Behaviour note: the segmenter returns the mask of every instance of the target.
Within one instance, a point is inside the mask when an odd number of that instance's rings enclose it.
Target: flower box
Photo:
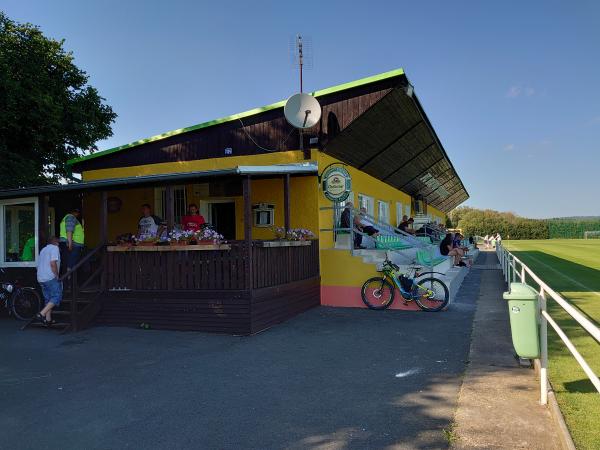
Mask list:
[[[258,247],[287,247],[306,246],[310,246],[312,242],[311,240],[272,240],[270,241],[256,241],[255,244]]]

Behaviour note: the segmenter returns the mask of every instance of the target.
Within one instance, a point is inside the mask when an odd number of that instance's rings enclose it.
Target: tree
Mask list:
[[[460,207],[450,213],[453,221],[458,217],[458,227],[462,230],[465,235],[477,235],[482,236],[494,233],[500,233],[504,238],[511,239],[548,239],[548,224],[546,220],[529,219],[516,216],[514,213],[506,212],[500,212],[488,209],[483,210],[465,207]]]
[[[88,75],[74,65],[72,53],[63,49],[63,41],[58,41],[44,36],[37,26],[16,23],[0,11],[0,188],[15,188],[36,184],[55,183],[69,175],[67,161],[80,155],[85,151],[91,152],[97,149],[95,143],[112,135],[111,125],[117,117],[110,106],[106,105],[96,89],[88,84]]]

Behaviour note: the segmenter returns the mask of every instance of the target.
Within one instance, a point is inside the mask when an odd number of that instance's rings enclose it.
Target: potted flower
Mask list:
[[[171,245],[186,245],[190,243],[194,236],[194,232],[177,229],[174,229],[169,234],[169,241]]]
[[[301,228],[294,228],[288,230],[286,236],[288,240],[295,241],[304,241],[308,239],[312,239],[316,236],[310,230]]]
[[[285,228],[283,227],[279,227],[273,226],[272,229],[273,233],[274,233],[277,240],[285,240],[287,237],[287,233]]]
[[[199,244],[219,244],[224,240],[224,236],[220,234],[216,231],[208,227],[206,227],[201,230],[195,233],[195,238]]]

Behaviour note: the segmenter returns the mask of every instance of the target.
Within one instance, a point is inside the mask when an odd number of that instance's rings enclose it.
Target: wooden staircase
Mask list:
[[[39,327],[56,329],[65,333],[71,331],[79,331],[88,327],[101,309],[101,303],[104,292],[104,269],[106,254],[104,243],[95,248],[81,259],[78,264],[59,278],[63,283],[63,299],[60,305],[52,311],[52,318],[56,321],[52,326],[47,326],[34,319],[24,325],[21,330],[31,327]],[[89,275],[84,275],[84,269]]]

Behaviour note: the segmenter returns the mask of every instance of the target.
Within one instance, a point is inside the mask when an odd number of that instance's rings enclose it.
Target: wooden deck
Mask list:
[[[275,247],[264,247],[254,241],[252,248],[252,271],[246,270],[247,258],[243,240],[229,243],[231,249],[207,251],[106,252],[105,291],[101,310],[95,321],[101,325],[140,326],[143,322],[155,329],[190,330],[216,332],[246,335],[258,332],[320,304],[319,249],[318,241],[312,241],[310,245]]]

